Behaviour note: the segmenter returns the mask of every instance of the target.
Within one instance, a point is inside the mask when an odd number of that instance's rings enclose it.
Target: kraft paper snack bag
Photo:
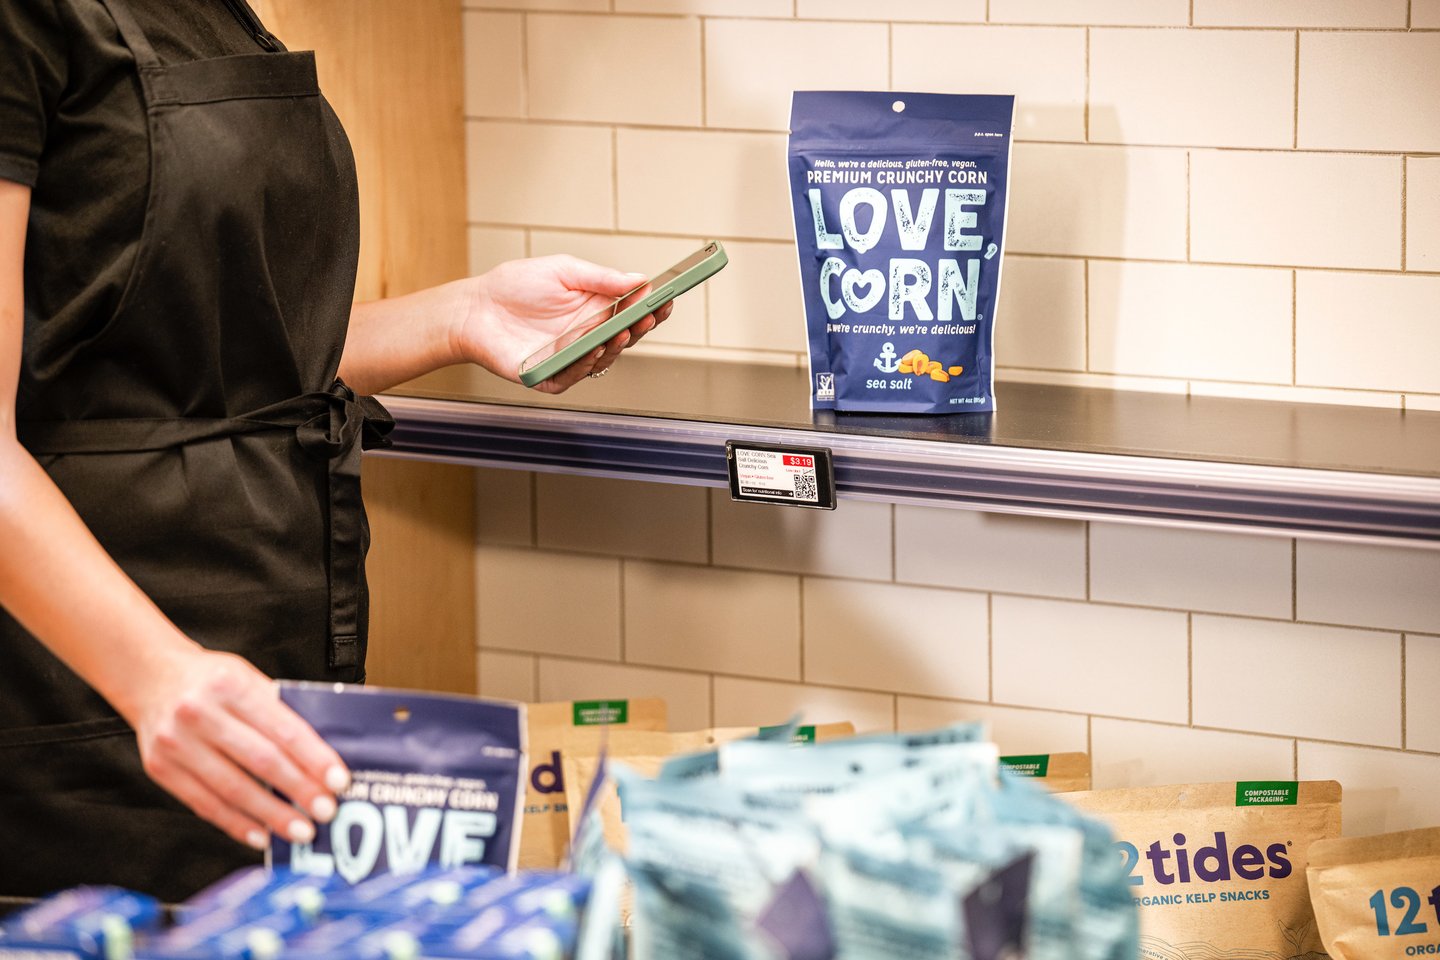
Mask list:
[[[601,766],[603,745],[605,763],[614,769],[614,764],[620,763],[649,777],[655,776],[668,758],[713,747],[718,744],[755,735],[757,728],[719,728],[715,729],[675,733],[615,730],[604,733],[595,729],[578,729],[567,732],[563,748],[563,772],[568,810],[578,813],[584,809],[586,795]],[[615,783],[603,783],[594,804],[599,809],[605,840],[611,848],[623,852],[626,848],[626,834]],[[578,823],[569,823],[572,834]]]
[[[656,777],[671,757],[712,749],[721,744],[756,736],[761,731],[754,727],[722,728],[676,733],[651,733],[617,730],[605,734],[598,730],[572,730],[566,736],[563,761],[567,805],[572,812],[584,809],[586,794],[601,765],[600,749],[604,744],[606,764],[620,763],[648,777]],[[623,852],[626,848],[626,831],[621,820],[619,800],[615,783],[603,784],[596,802],[604,827],[604,838],[611,848]],[[797,726],[791,733],[792,742],[798,744],[826,742],[847,737],[854,733],[854,724],[846,723]],[[572,835],[578,824],[572,816],[570,824]]]
[[[560,865],[568,848],[571,831],[562,751],[567,733],[574,729],[610,727],[649,731],[665,731],[667,724],[667,709],[664,700],[651,698],[571,701],[527,705],[528,749],[530,760],[520,841],[519,865],[520,869],[554,869]]]
[[[330,824],[317,824],[316,839],[311,844],[292,844],[277,835],[273,837],[267,862],[274,868],[322,876],[336,875],[352,885],[379,873],[414,874],[435,865],[448,868],[481,865],[514,871],[518,854],[519,817],[525,789],[525,707],[520,704],[469,697],[338,684],[281,681],[280,699],[308,721],[344,760],[352,773],[352,784],[338,799],[338,810]]]
[[[1323,943],[1333,960],[1381,960],[1440,955],[1440,827],[1373,836],[1320,841],[1311,847],[1307,869],[1311,898]]]
[[[870,92],[796,92],[793,96],[788,161],[808,337],[813,409],[930,414],[991,411],[995,408],[993,340],[1004,242],[1014,97]]]
[[[1341,788],[1335,781],[1267,782],[1214,783],[1070,793],[1063,800],[1111,824],[1141,919],[1140,956],[1169,960],[1289,958],[1324,953],[1305,878],[1312,843],[1339,836]]]
[[[1033,779],[1053,792],[1087,791],[1091,789],[1091,758],[1083,752],[1068,753],[1002,756],[999,761],[1002,766],[1017,776]]]

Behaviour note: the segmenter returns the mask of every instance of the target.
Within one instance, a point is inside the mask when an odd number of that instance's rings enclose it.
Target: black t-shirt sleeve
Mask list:
[[[55,113],[65,83],[67,63],[68,35],[52,0],[0,0],[0,177],[33,187],[37,177],[50,119]]]

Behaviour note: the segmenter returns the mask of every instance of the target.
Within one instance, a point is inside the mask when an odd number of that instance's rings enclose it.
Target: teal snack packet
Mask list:
[[[339,798],[337,814],[329,824],[318,824],[314,842],[294,845],[276,834],[271,841],[270,865],[302,874],[336,875],[352,885],[380,873],[413,874],[435,867],[487,866],[501,870],[515,870],[519,850],[518,833],[526,780],[525,711],[521,704],[467,697],[336,684],[280,682],[280,696],[334,748],[352,771],[352,784]]]
[[[878,92],[796,92],[793,96],[788,160],[809,347],[812,406],[816,410],[932,414],[995,410],[993,338],[1003,259],[1014,97]]]

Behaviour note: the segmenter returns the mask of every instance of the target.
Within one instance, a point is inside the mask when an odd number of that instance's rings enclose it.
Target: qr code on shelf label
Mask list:
[[[818,484],[814,472],[806,474],[801,473],[794,475],[794,492],[796,499],[814,502],[818,500]]]

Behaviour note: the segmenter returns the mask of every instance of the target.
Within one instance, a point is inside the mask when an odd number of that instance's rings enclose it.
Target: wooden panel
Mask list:
[[[472,470],[468,468],[415,461],[366,458],[361,476],[374,540],[367,567],[372,594],[368,670],[370,682],[383,685],[467,693],[477,692],[477,677],[474,553],[475,502]]]
[[[461,13],[459,0],[262,0],[253,4],[269,28],[292,50],[315,49],[321,87],[344,124],[355,152],[361,203],[361,254],[355,294],[358,301],[393,296],[463,277],[467,272]],[[372,598],[369,679],[376,684],[465,692],[476,690],[474,554],[474,480],[468,469],[418,463],[367,459],[362,475],[373,535],[368,570]]]

